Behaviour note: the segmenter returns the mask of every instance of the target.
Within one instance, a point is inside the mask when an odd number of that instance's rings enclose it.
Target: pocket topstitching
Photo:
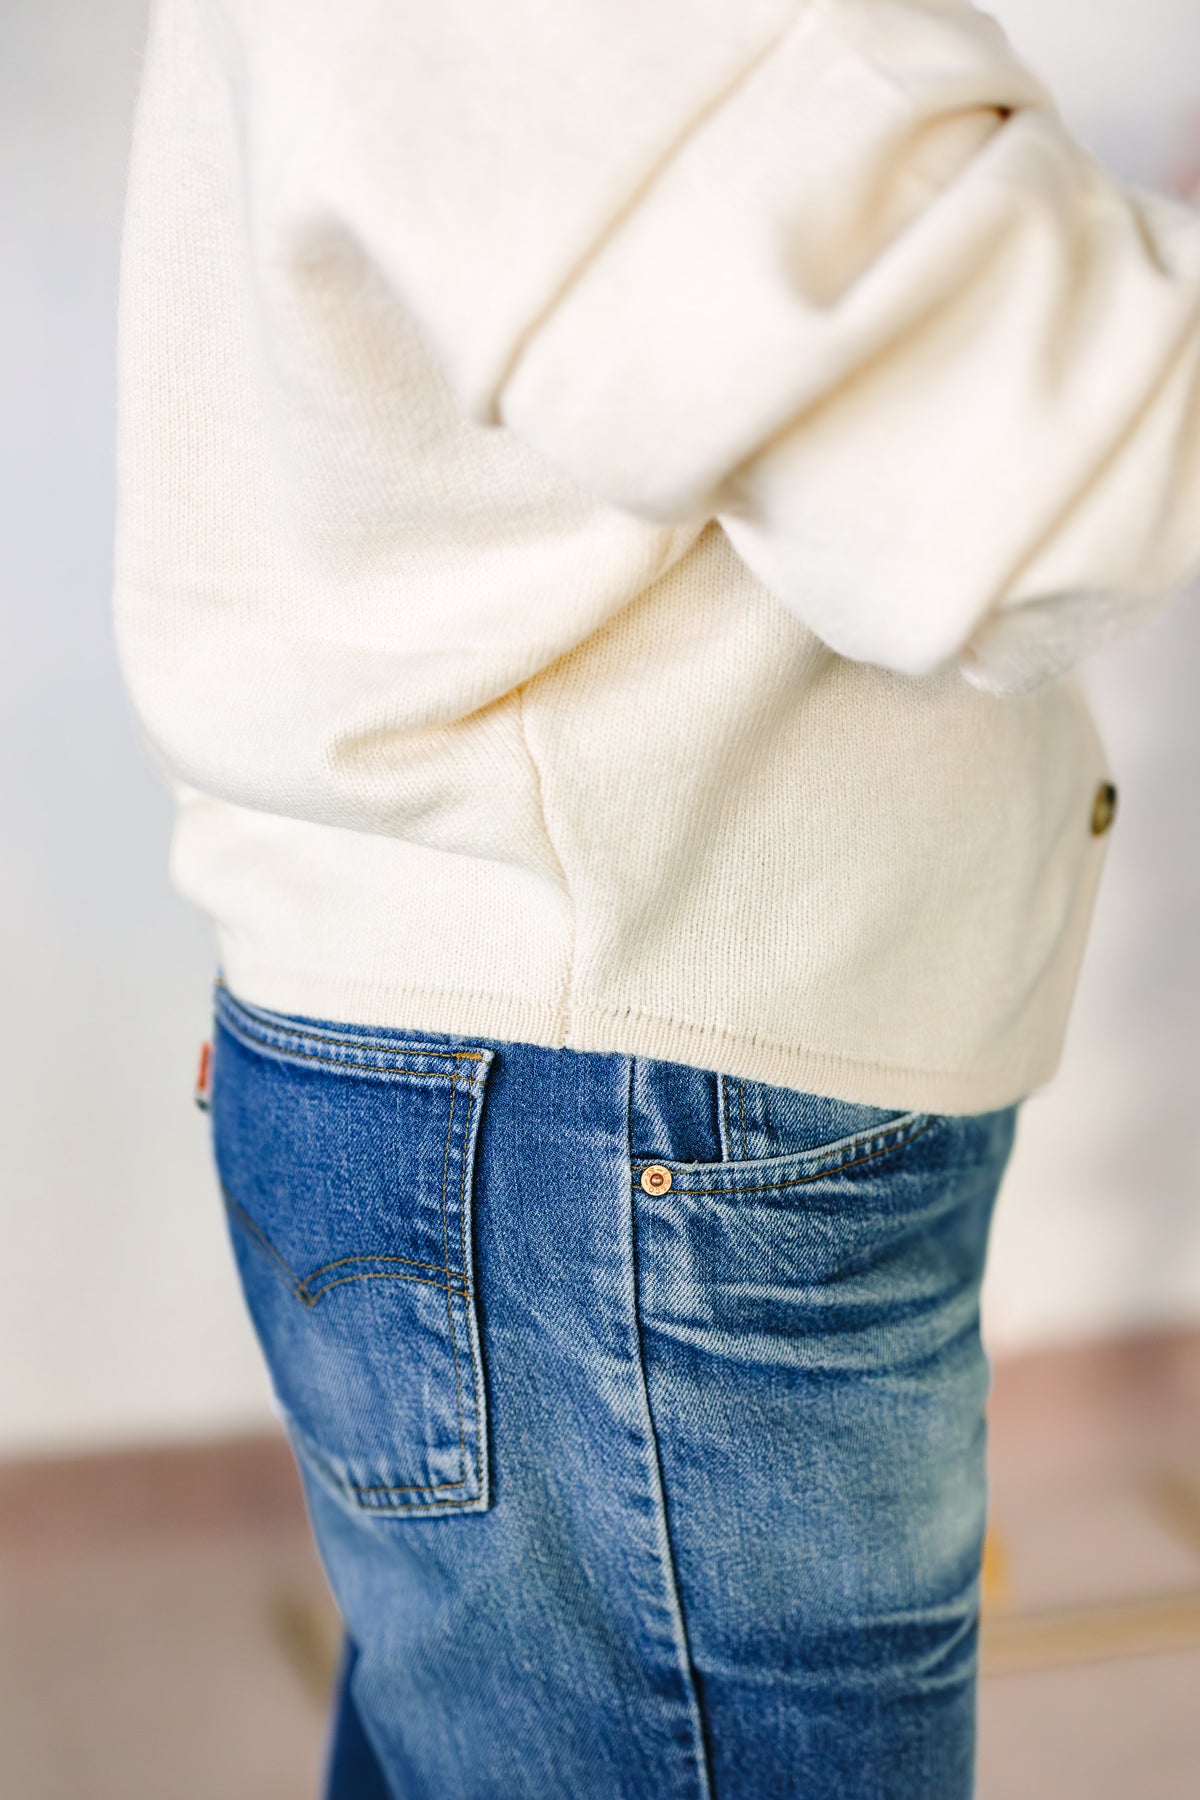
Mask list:
[[[214,1010],[212,1097],[213,1150],[243,1292],[293,1444],[304,1462],[352,1508],[392,1516],[484,1510],[489,1502],[485,1374],[473,1269],[475,1159],[483,1095],[493,1050],[465,1044],[443,1047],[418,1033],[410,1042],[349,1027],[321,1027],[243,1003],[218,982]]]

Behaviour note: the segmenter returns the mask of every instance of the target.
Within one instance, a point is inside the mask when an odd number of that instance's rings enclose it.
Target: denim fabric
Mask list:
[[[645,1058],[286,1017],[240,1001],[217,978],[212,1079],[212,1142],[241,1279],[297,1456],[315,1534],[348,1633],[327,1769],[327,1800],[958,1800],[972,1793],[979,1574],[986,1501],[984,1404],[989,1376],[978,1333],[978,1299],[993,1203],[1013,1138],[1017,1110],[943,1117],[850,1104]]]

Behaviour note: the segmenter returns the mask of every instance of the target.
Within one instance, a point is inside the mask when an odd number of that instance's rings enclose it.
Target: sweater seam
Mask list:
[[[538,811],[543,833],[556,867],[567,907],[567,934],[566,965],[560,1011],[559,1035],[565,1045],[571,1036],[577,935],[577,909],[562,855],[549,824],[542,768],[532,748],[525,722],[525,682],[515,688],[518,729],[522,745],[533,775]]]
[[[839,1051],[823,1049],[808,1042],[774,1037],[716,1024],[710,1024],[631,1005],[619,1007],[599,1006],[584,1002],[580,1008],[581,1016],[612,1020],[633,1017],[694,1034],[724,1038],[733,1043],[775,1050],[852,1069],[902,1077],[928,1076],[957,1081],[968,1073],[973,1077],[996,1078],[1018,1073],[1026,1066],[1027,1058],[1021,1057],[997,1065],[972,1065],[971,1069],[934,1067],[927,1064],[899,1064],[851,1056]]]

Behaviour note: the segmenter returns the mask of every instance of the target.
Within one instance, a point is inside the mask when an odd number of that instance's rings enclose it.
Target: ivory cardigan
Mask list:
[[[1085,653],[1177,590],[1200,566],[1200,215],[1117,183],[1069,137],[1052,98],[981,11],[947,0],[235,0],[158,0],[136,122],[122,261],[115,622],[120,659],[147,750],[178,802],[171,877],[213,919],[224,979],[245,1000],[316,1017],[661,1057],[862,1102],[951,1112],[1005,1105],[1055,1070],[1105,849],[1107,761],[1072,672]]]

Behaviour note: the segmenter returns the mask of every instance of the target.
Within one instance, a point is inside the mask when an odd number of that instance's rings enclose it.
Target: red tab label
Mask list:
[[[211,1068],[212,1046],[210,1041],[204,1041],[201,1046],[194,1095],[196,1105],[204,1110],[208,1110],[211,1081]]]

